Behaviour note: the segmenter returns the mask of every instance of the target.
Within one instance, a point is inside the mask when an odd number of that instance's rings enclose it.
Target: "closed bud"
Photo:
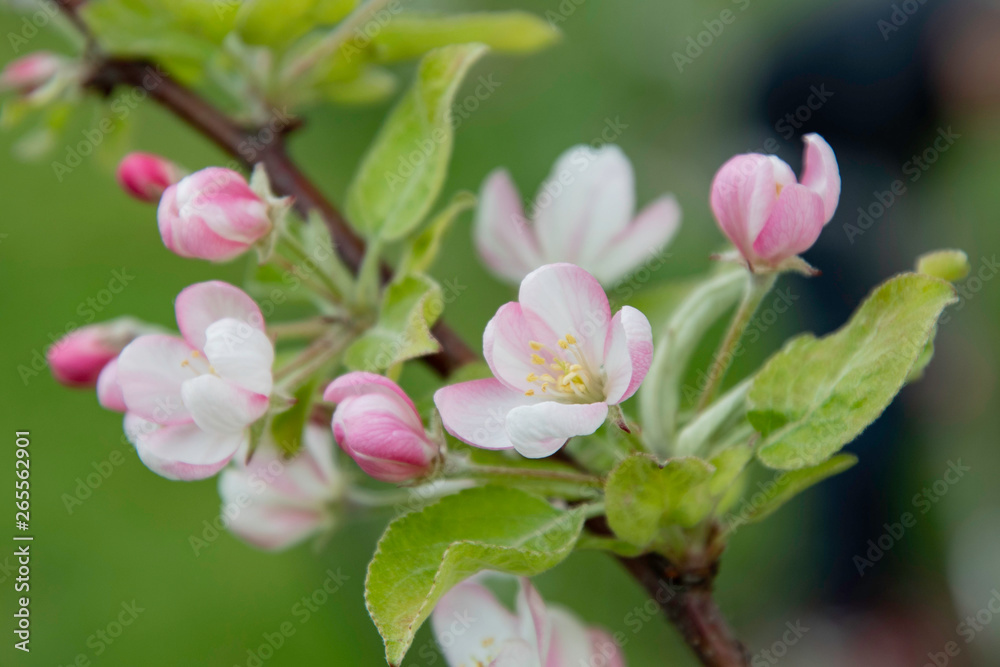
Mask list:
[[[102,371],[108,363],[112,361],[127,344],[140,335],[152,332],[155,328],[144,324],[137,320],[128,317],[86,326],[75,330],[63,337],[47,350],[47,360],[53,375],[57,381],[67,386],[80,387],[95,387]]]
[[[378,480],[395,483],[404,482],[424,476],[432,470],[439,448],[429,440],[424,431],[422,422],[412,401],[398,385],[383,376],[362,372],[353,372],[339,378],[328,386],[324,395],[325,400],[338,404],[332,421],[334,437],[345,452],[351,456],[366,473]]]
[[[119,184],[125,192],[134,198],[146,202],[157,202],[167,188],[180,180],[184,175],[183,170],[173,163],[155,154],[139,152],[134,152],[125,156],[119,164],[117,169],[116,176]]]
[[[63,62],[61,57],[49,51],[37,51],[10,62],[0,73],[0,91],[16,91],[22,94],[26,95],[43,86],[51,80],[58,72]]]
[[[244,177],[235,171],[219,167],[210,167],[185,177],[165,190],[161,198],[157,214],[160,233],[165,244],[171,251],[183,257],[220,261],[230,260],[249,250],[272,231],[272,224],[269,214],[269,205],[251,189]]]

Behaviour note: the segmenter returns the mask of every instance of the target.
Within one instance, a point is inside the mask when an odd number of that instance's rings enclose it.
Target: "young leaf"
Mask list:
[[[441,348],[430,332],[430,327],[441,314],[443,299],[440,286],[430,278],[415,273],[393,282],[386,288],[377,323],[350,346],[345,353],[345,364],[353,370],[365,370],[371,372],[381,372],[402,361],[436,352]]]
[[[466,490],[445,498],[423,510],[406,515],[392,522],[380,541],[366,578],[366,599],[369,612],[385,643],[387,660],[392,665],[399,665],[419,628],[441,596],[457,583],[478,572],[489,569],[524,576],[533,576],[558,564],[571,552],[582,530],[584,516],[579,510],[565,511],[555,508],[540,498],[518,490],[488,486]]]
[[[458,87],[469,68],[487,50],[482,44],[468,44],[442,48],[428,53],[421,61],[414,84],[391,113],[364,158],[347,194],[347,215],[352,224],[370,239],[396,240],[408,234],[426,215],[442,187],[451,153],[454,135],[451,119],[451,106]]]
[[[285,455],[291,456],[297,453],[300,448],[303,434],[313,404],[312,399],[318,383],[318,378],[314,378],[300,386],[294,394],[295,402],[289,409],[279,413],[274,416],[271,423],[271,433],[274,441]]]
[[[760,500],[755,493],[753,504],[748,503],[747,512],[732,516],[726,531],[731,532],[745,524],[758,522],[768,517],[783,505],[797,495],[828,478],[850,469],[857,463],[857,458],[849,454],[840,454],[814,466],[784,472],[764,491]]]
[[[713,502],[708,485],[716,469],[706,461],[693,457],[672,459],[662,469],[654,459],[643,455],[636,455],[624,460],[609,476],[606,485],[606,511],[609,524],[616,535],[637,546],[644,547],[655,542],[663,529],[673,525],[689,528],[701,521],[711,511]]]
[[[516,53],[528,53],[547,47],[560,37],[560,31],[541,18],[523,11],[506,11],[502,12],[483,12],[446,16],[424,15],[413,13],[399,15],[386,25],[373,40],[375,58],[383,63],[415,58],[432,49],[451,44],[478,42],[498,51]]]
[[[426,272],[434,262],[440,249],[442,238],[459,214],[475,206],[477,199],[471,192],[462,191],[454,195],[447,207],[437,214],[424,231],[417,236],[409,246],[399,266],[399,272],[403,274],[415,272],[420,273]]]
[[[846,325],[836,332],[821,339],[806,335],[795,338],[769,360],[755,378],[748,398],[750,423],[764,436],[758,448],[758,457],[764,464],[776,469],[793,469],[819,464],[852,440],[880,415],[903,385],[934,332],[937,319],[945,307],[956,300],[953,288],[943,280],[918,274],[903,274],[885,282],[866,300]]]
[[[917,272],[951,282],[955,282],[963,279],[969,274],[971,267],[966,253],[960,250],[940,250],[928,253],[919,257],[916,266]]]

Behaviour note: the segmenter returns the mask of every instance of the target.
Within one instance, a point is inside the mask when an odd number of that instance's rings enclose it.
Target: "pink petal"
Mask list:
[[[441,415],[444,428],[455,437],[471,445],[486,449],[509,449],[514,447],[507,434],[505,427],[507,415],[512,409],[537,402],[539,398],[525,396],[523,392],[510,389],[498,380],[491,378],[460,383],[443,387],[434,394],[434,402]]]
[[[487,325],[484,334],[484,356],[495,377],[512,389],[523,392],[535,387],[526,380],[528,374],[539,372],[539,366],[531,362],[533,357],[537,352],[529,345],[535,338],[519,303],[511,302],[501,306]]]
[[[519,194],[506,170],[496,170],[488,176],[482,187],[474,223],[474,236],[477,249],[488,267],[499,276],[513,283],[518,283],[528,273],[543,263],[532,226],[525,217]]]
[[[611,316],[608,298],[599,282],[582,268],[571,264],[550,264],[535,270],[525,278],[520,287],[519,300],[524,315],[537,340],[550,346],[567,334],[572,334],[591,367],[597,369],[603,364],[603,353],[607,331]]]
[[[775,265],[806,250],[813,245],[822,230],[824,223],[823,201],[820,196],[805,186],[796,184],[784,188],[767,223],[754,243],[753,248],[754,253],[769,264]]]
[[[140,460],[154,472],[169,479],[182,480],[197,480],[212,476],[225,466],[244,442],[245,433],[222,436],[214,435],[204,432],[194,424],[182,424],[163,427],[130,413],[125,416],[125,431],[129,439],[136,447]]]
[[[180,292],[175,302],[175,310],[178,326],[185,340],[199,350],[203,350],[206,342],[206,331],[211,324],[225,318],[232,318],[264,332],[265,322],[259,308],[252,298],[235,286],[219,281],[208,281],[189,286]]]
[[[274,348],[269,338],[260,330],[233,318],[225,318],[210,325],[206,331],[205,355],[217,375],[251,392],[269,396],[273,386],[272,368],[274,359]]]
[[[562,447],[570,437],[593,434],[606,420],[608,413],[608,403],[566,404],[553,401],[545,401],[530,405],[515,407],[507,413],[506,428],[509,440],[520,454],[528,458],[541,458],[549,456]]]
[[[551,636],[551,643],[547,656],[545,667],[576,667],[580,665],[603,664],[593,662],[592,646],[587,629],[576,616],[559,607],[553,607],[548,610],[548,619],[552,629]]]
[[[193,377],[194,373],[187,367],[194,349],[180,337],[158,334],[140,336],[126,347],[118,357],[118,382],[128,411],[148,420],[164,425],[191,422],[191,414],[181,400],[181,387],[183,383]]]
[[[187,258],[207,259],[213,261],[227,261],[244,253],[249,249],[247,244],[222,237],[215,231],[200,217],[184,217],[177,203],[177,183],[166,189],[160,199],[157,211],[158,228],[165,246],[177,255]]]
[[[533,646],[524,640],[517,639],[508,641],[501,646],[500,652],[495,660],[489,663],[489,667],[545,667],[539,655]]]
[[[383,376],[373,373],[357,371],[340,376],[328,385],[323,396],[324,400],[333,403],[339,403],[347,398],[369,394],[384,394],[397,397],[406,404],[414,415],[418,415],[417,409],[408,395],[393,381]]]
[[[550,641],[551,629],[544,600],[527,578],[521,577],[519,581],[519,589],[516,600],[516,604],[520,625],[520,636],[531,644],[539,656],[544,656],[548,654]]]
[[[641,384],[652,362],[653,346],[651,325],[643,313],[630,306],[624,306],[613,318],[605,350],[606,394],[608,403],[614,405],[630,398]]]
[[[600,664],[606,667],[625,667],[625,663],[621,648],[612,635],[601,628],[590,628],[588,632],[591,648],[591,664]]]
[[[213,434],[224,434],[239,433],[266,413],[269,405],[268,396],[250,391],[215,375],[203,374],[184,382],[181,388],[182,399],[195,423],[202,429]]]
[[[812,133],[802,136],[805,143],[803,174],[800,183],[820,195],[823,201],[824,217],[824,224],[832,218],[838,205],[841,189],[841,179],[838,165],[834,152],[827,142],[819,134]]]
[[[515,616],[503,606],[486,587],[473,581],[465,581],[454,587],[439,600],[431,616],[432,627],[448,665],[491,665],[507,642],[518,639],[518,625]]]
[[[127,408],[124,399],[120,385],[118,383],[118,359],[113,359],[103,368],[97,381],[97,395],[99,404],[106,409],[119,412],[126,412]]]
[[[535,231],[540,241],[544,257],[549,261],[567,261],[586,264],[600,256],[612,238],[622,231],[633,216],[635,203],[634,178],[631,164],[618,146],[608,145],[596,150],[584,145],[571,148],[560,157],[548,179],[543,184],[535,201]]]
[[[419,417],[394,395],[374,393],[344,399],[337,407],[332,420],[332,429],[337,442],[358,464],[367,474],[382,481],[397,483],[423,476],[428,470],[438,450],[427,440]]]
[[[713,180],[710,199],[711,207],[723,232],[742,254],[749,259],[753,258],[753,243],[776,206],[778,179],[775,174],[782,173],[782,180],[787,180],[790,170],[784,171],[776,167],[775,160],[761,154],[746,154],[733,157],[720,168]]]
[[[628,226],[609,242],[602,252],[588,264],[595,277],[605,286],[612,285],[633,270],[648,262],[656,261],[661,264],[665,259],[657,256],[669,243],[679,227],[681,216],[681,209],[672,195],[667,195],[649,204]]]

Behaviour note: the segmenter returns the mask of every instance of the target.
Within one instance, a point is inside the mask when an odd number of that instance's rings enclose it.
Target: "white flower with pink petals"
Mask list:
[[[194,173],[167,187],[161,198],[157,213],[159,229],[164,243],[171,251],[183,257],[204,259],[212,261],[227,261],[245,253],[271,233],[273,226],[268,202],[254,191],[241,174],[221,167],[210,167]]]
[[[733,157],[720,168],[713,181],[710,200],[712,209],[723,232],[736,247],[746,265],[755,272],[794,268],[797,256],[815,243],[824,226],[833,216],[839,201],[841,183],[838,165],[831,147],[818,134],[808,134],[803,137],[805,143],[803,176],[800,183],[787,163],[774,156],[759,154],[744,154]]]
[[[0,91],[12,90],[27,95],[48,83],[55,77],[62,67],[65,59],[57,54],[47,51],[37,51],[14,60],[7,64],[0,73]]]
[[[241,290],[224,282],[212,281],[189,286],[178,295],[174,308],[182,337],[167,335],[145,335],[130,343],[119,356],[115,374],[126,410],[125,429],[145,464],[160,475],[174,479],[199,479],[211,476],[225,466],[248,437],[248,427],[267,413],[273,384],[272,367],[275,349],[264,331],[264,318],[254,301]],[[110,389],[101,395],[114,399]]]
[[[484,335],[484,355],[495,378],[460,383],[437,390],[434,399],[446,430],[463,441],[483,449],[515,449],[525,457],[538,458],[554,454],[570,437],[594,433],[605,421],[611,407],[634,395],[649,369],[653,351],[651,326],[644,314],[627,305],[612,317],[606,294],[597,280],[582,268],[569,264],[552,264],[531,272],[520,285],[519,301],[503,305],[487,326]]]
[[[328,428],[309,423],[305,428],[301,449],[292,459],[286,460],[277,445],[268,439],[263,440],[247,464],[243,465],[242,454],[234,459],[234,464],[223,471],[219,478],[219,491],[222,502],[222,514],[226,519],[229,530],[251,545],[267,550],[281,550],[299,543],[316,534],[331,530],[336,522],[335,505],[342,497],[347,485],[334,460],[333,440]]]
[[[366,473],[376,479],[394,483],[403,482],[424,476],[431,470],[438,453],[438,447],[427,437],[419,414],[411,399],[397,384],[385,377],[368,372],[353,372],[336,379],[325,389],[324,400],[337,404],[332,421],[332,431],[341,448],[352,457]]]
[[[74,330],[59,340],[46,351],[46,360],[55,379],[62,384],[74,387],[94,387],[98,382],[99,377],[105,367],[114,360],[124,347],[137,337],[158,331],[157,327],[152,326],[130,317],[123,317],[113,320],[84,326]]]
[[[474,579],[462,582],[441,598],[432,615],[432,627],[449,667],[470,667],[474,665],[488,667],[624,667],[625,663],[620,648],[606,631],[598,628],[588,628],[571,612],[560,607],[548,607],[528,579],[522,578],[516,600],[516,614],[510,611],[498,601],[490,590]]]
[[[607,145],[595,151],[587,146],[577,146],[565,152],[556,163],[549,178],[542,185],[536,198],[531,223],[525,215],[518,190],[505,170],[494,171],[483,184],[475,220],[475,240],[478,251],[489,268],[502,279],[517,283],[536,268],[549,263],[566,262],[578,265],[590,272],[604,285],[611,285],[666,247],[678,228],[682,212],[672,194],[662,196],[635,215],[635,185],[632,164],[617,146]]]

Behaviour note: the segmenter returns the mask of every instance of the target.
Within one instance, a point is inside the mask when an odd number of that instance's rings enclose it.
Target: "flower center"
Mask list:
[[[533,351],[531,358],[532,363],[540,367],[538,373],[530,373],[526,379],[529,383],[538,387],[540,392],[550,394],[557,400],[588,403],[602,400],[602,381],[589,368],[586,359],[572,334],[567,334],[557,341],[558,351],[554,351],[538,341],[529,341],[529,345]],[[536,393],[536,389],[526,390],[525,395],[533,397]]]
[[[214,368],[199,350],[191,350],[189,357],[180,362],[181,367],[189,370],[193,373],[195,377],[206,374],[218,375]]]

